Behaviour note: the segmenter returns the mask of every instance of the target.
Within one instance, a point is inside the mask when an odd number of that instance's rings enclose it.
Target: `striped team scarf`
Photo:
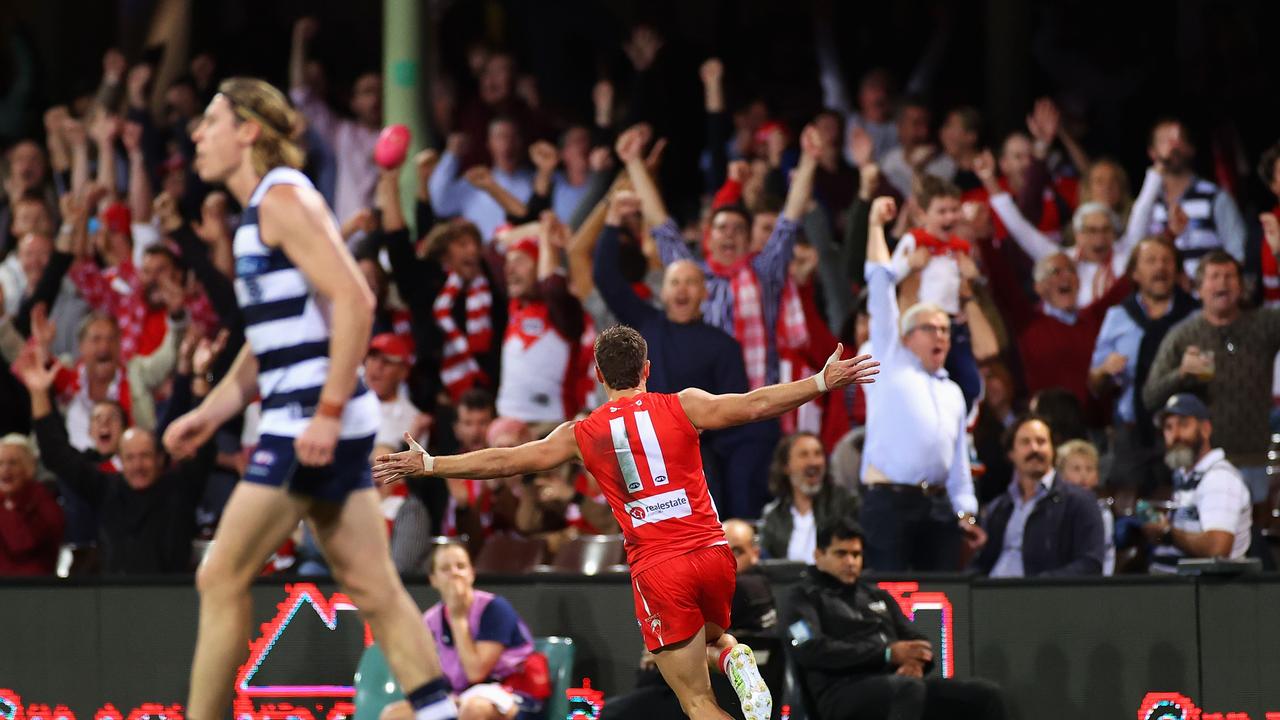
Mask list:
[[[719,277],[729,279],[733,301],[733,334],[742,347],[749,389],[761,388],[766,382],[767,358],[767,343],[760,286],[751,263],[751,256],[747,256],[732,266],[726,266],[712,260],[708,254],[706,261],[708,268]]]
[[[492,331],[490,320],[492,297],[488,279],[482,274],[478,275],[466,289],[466,335],[458,328],[452,317],[452,310],[459,294],[464,290],[464,280],[455,272],[450,272],[440,293],[433,304],[435,320],[445,336],[441,369],[441,379],[455,403],[467,389],[485,380],[485,376],[474,356],[489,350],[492,342]]]

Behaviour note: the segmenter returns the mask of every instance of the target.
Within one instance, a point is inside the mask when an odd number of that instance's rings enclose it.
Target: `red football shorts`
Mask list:
[[[636,616],[647,649],[651,651],[689,639],[708,623],[714,624],[725,630],[729,627],[732,603],[736,582],[736,561],[727,543],[702,548],[663,562],[633,577],[633,591]]]

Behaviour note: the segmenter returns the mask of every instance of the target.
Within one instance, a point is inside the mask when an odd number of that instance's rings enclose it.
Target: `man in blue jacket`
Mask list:
[[[1104,552],[1103,527],[1098,505],[1086,492],[1056,478],[1054,470],[1054,448],[1048,423],[1040,416],[1024,415],[1007,430],[1005,445],[1015,472],[1007,491],[992,501],[985,512],[982,525],[989,539],[974,562],[978,570],[993,577],[1066,576],[1101,575]]]

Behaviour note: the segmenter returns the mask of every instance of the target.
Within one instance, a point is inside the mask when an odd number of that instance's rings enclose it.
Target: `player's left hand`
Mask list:
[[[317,415],[313,418],[304,431],[295,441],[294,445],[298,460],[303,466],[318,467],[329,465],[333,462],[335,450],[341,430],[341,422],[335,418]]]
[[[409,434],[405,433],[404,438],[409,447],[406,451],[379,456],[374,460],[373,477],[375,483],[388,484],[406,478],[426,475],[432,459],[423,447]]]
[[[878,374],[879,362],[872,359],[872,355],[861,355],[845,360],[840,359],[843,352],[843,344],[838,344],[834,352],[827,362],[822,370],[828,391],[854,384],[869,384],[874,382],[874,375]]]

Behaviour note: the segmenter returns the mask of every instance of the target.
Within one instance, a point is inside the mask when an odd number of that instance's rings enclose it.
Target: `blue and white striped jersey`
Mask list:
[[[261,240],[258,223],[258,206],[270,188],[279,184],[314,188],[308,177],[295,169],[280,167],[267,172],[253,192],[234,237],[236,268],[235,289],[244,320],[246,338],[258,362],[258,382],[262,406],[260,430],[263,435],[298,437],[313,416],[329,367],[330,325],[328,315],[311,285],[282,249],[267,246]],[[343,414],[341,439],[359,438],[373,435],[379,427],[378,401],[361,380]]]

